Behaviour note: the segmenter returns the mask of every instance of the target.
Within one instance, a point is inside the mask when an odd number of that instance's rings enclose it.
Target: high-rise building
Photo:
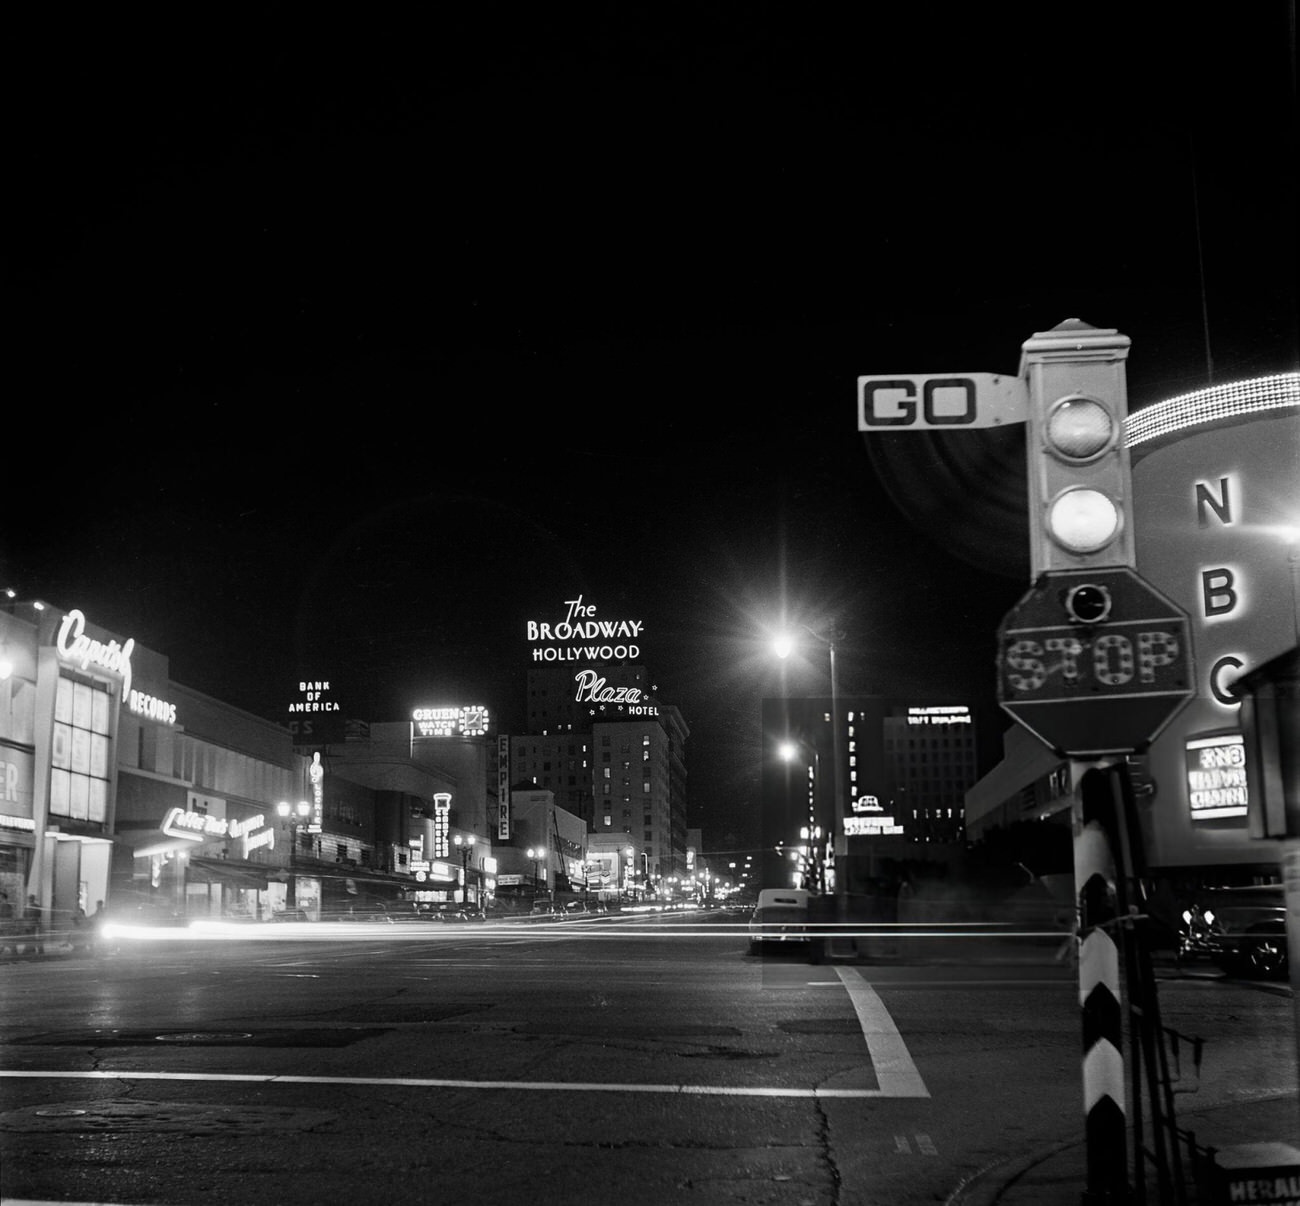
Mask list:
[[[511,736],[509,777],[512,787],[528,786],[552,792],[557,806],[583,819],[589,833],[627,836],[644,857],[651,879],[684,871],[686,858],[686,740],[690,732],[679,710],[655,699],[648,668],[637,659],[642,622],[595,620],[596,608],[578,600],[566,604],[565,618],[555,623],[531,622],[527,628],[534,663],[527,674],[527,733]]]
[[[809,843],[802,830],[820,826],[823,848],[830,842],[839,853],[838,887],[853,890],[848,871],[856,860],[870,869],[886,858],[903,859],[926,857],[925,845],[954,845],[964,841],[964,796],[977,777],[976,729],[972,710],[963,704],[910,704],[877,697],[844,697],[835,702],[841,726],[838,809],[835,800],[835,746],[830,697],[768,699],[763,702],[763,847],[769,851]],[[784,761],[777,753],[784,742],[793,745],[792,761]]]

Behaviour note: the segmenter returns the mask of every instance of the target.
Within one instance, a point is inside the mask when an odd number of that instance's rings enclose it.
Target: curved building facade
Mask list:
[[[1300,632],[1300,374],[1290,373],[1219,386],[1170,399],[1130,414],[1125,431],[1131,454],[1136,569],[1143,578],[1185,609],[1190,619],[1197,692],[1134,764],[1148,866],[1154,871],[1200,871],[1204,878],[1230,883],[1270,877],[1280,857],[1273,844],[1248,836],[1245,754],[1237,702],[1227,690],[1237,677],[1295,646]],[[1070,794],[1062,764],[1034,740],[1009,731],[1004,761],[967,793],[967,824],[971,837],[992,826],[1069,814]]]

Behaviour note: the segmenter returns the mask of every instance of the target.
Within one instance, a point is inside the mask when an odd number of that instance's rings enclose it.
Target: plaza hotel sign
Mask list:
[[[74,609],[64,615],[55,642],[56,651],[60,660],[83,671],[94,669],[120,677],[122,683],[121,698],[123,703],[133,714],[168,725],[176,723],[176,705],[133,688],[131,657],[136,643],[132,637],[120,644],[115,640],[101,641],[85,634],[86,618],[80,610]]]

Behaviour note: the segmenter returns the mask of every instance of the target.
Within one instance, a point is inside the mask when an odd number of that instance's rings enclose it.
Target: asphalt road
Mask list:
[[[795,954],[755,957],[718,916],[691,915],[505,927],[352,926],[337,935],[260,926],[210,941],[126,942],[117,954],[13,964],[0,970],[0,1193],[4,1199],[128,1203],[500,1203],[578,1201],[908,1205],[946,1201],[968,1177],[1015,1154],[1080,1133],[1079,1021],[1072,972],[1041,953],[1012,961],[972,943],[968,955],[939,964],[813,965]],[[1165,1011],[1185,1030],[1204,1017],[1264,1084],[1295,1073],[1288,1000],[1236,986],[1189,981],[1162,988]]]

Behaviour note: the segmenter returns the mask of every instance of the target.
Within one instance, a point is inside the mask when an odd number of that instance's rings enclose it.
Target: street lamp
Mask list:
[[[825,891],[825,853],[820,843],[823,830],[817,823],[817,798],[820,787],[820,763],[819,754],[815,747],[803,742],[788,739],[780,744],[778,751],[781,758],[787,762],[793,762],[801,752],[811,757],[809,768],[808,824],[801,827],[800,836],[808,845],[800,848],[806,855],[806,866],[801,869],[807,879],[806,886],[819,893]]]
[[[539,847],[537,848],[529,848],[526,853],[528,858],[533,860],[534,868],[534,887],[536,896],[539,882],[539,875],[538,868],[541,861],[546,858],[546,851],[545,847]]]
[[[299,801],[294,806],[284,800],[277,804],[277,813],[281,818],[289,821],[288,825],[291,835],[290,841],[289,876],[286,894],[286,910],[293,910],[297,909],[296,894],[296,872],[298,837],[300,831],[306,824],[311,808],[307,801]]]
[[[463,835],[458,834],[453,837],[453,842],[460,850],[462,861],[462,904],[467,907],[469,903],[468,888],[469,883],[468,876],[468,861],[476,839],[474,835]]]
[[[841,797],[842,733],[839,711],[839,697],[834,640],[821,635],[805,625],[799,625],[805,632],[828,650],[829,658],[833,763],[831,777],[832,814],[830,830],[834,837],[836,855],[847,854],[847,838],[842,832],[843,803]],[[787,634],[777,638],[774,645],[778,657],[787,658],[794,648],[794,639]]]

